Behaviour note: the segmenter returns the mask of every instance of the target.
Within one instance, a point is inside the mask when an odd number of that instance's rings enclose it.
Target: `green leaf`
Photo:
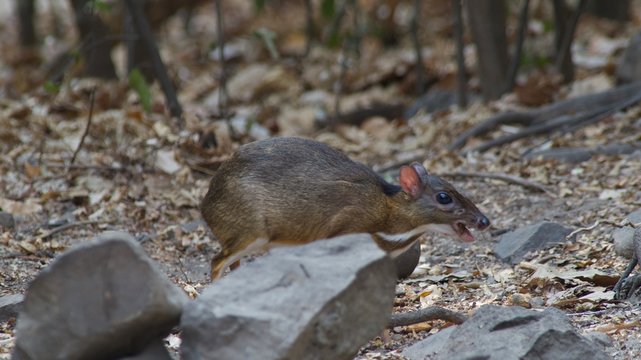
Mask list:
[[[90,11],[103,12],[107,12],[111,10],[112,10],[112,5],[111,3],[104,0],[91,0],[86,3],[87,10],[88,8]]]
[[[270,53],[270,56],[275,60],[280,58],[279,53],[276,47],[275,42],[276,34],[272,31],[268,29],[264,28],[260,28],[254,32],[254,36],[261,40]]]
[[[52,81],[51,80],[47,80],[43,85],[44,90],[48,93],[51,94],[57,94],[60,90],[60,84]]]
[[[267,0],[255,0],[253,1],[254,5],[254,8],[257,13],[262,11],[265,8]]]
[[[142,73],[136,68],[131,71],[128,78],[129,85],[138,95],[140,100],[143,107],[146,112],[151,112],[151,94],[149,86]]]
[[[340,33],[336,31],[337,32],[332,32],[327,38],[325,42],[325,45],[330,48],[335,49],[340,47],[344,39],[344,38]]]
[[[323,0],[321,3],[321,12],[322,16],[326,19],[330,19],[333,18],[336,12],[336,5],[334,0]]]

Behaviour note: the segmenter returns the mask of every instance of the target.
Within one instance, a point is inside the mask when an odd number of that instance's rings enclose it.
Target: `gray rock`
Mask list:
[[[156,265],[130,235],[120,232],[105,232],[96,239],[70,250],[59,257],[36,277],[27,290],[16,328],[15,359],[111,359],[138,353],[151,341],[167,334],[172,327],[178,324],[183,306],[187,299],[186,295],[158,270]]]
[[[0,322],[5,321],[10,318],[16,317],[21,307],[23,300],[23,295],[19,294],[11,294],[13,295],[8,295],[0,297]]]
[[[639,33],[631,38],[626,49],[623,52],[616,70],[616,77],[619,83],[629,83],[641,80],[641,61],[638,60],[641,59],[641,33]]]
[[[500,240],[494,247],[494,252],[497,257],[503,261],[513,264],[518,264],[526,253],[546,247],[546,245],[551,244],[561,243],[565,241],[565,237],[570,234],[572,230],[559,224],[551,222],[544,221],[524,227],[502,235]]]
[[[625,258],[630,259],[637,254],[641,254],[641,249],[637,250],[635,249],[635,245],[633,239],[635,235],[635,229],[631,226],[624,226],[614,230],[613,235],[613,241],[614,249],[616,254]],[[625,217],[633,224],[637,224],[641,223],[641,208],[629,214]]]
[[[564,313],[554,308],[549,308],[542,312],[516,307],[502,307],[494,305],[485,305],[478,309],[473,316],[461,325],[448,328],[446,333],[440,332],[405,349],[401,354],[410,359],[484,359],[488,360],[497,359],[545,360],[570,359],[593,360],[608,359],[608,355],[596,344],[582,336],[574,329]]]
[[[0,228],[10,229],[10,230],[15,228],[15,221],[14,216],[10,213],[0,211]]]
[[[633,241],[633,237],[636,230],[630,226],[625,226],[620,228],[615,229],[613,233],[613,241],[614,249],[616,254],[623,257],[627,259],[631,259],[635,255],[635,251]]]
[[[211,284],[197,300],[186,305],[181,321],[182,333],[181,353],[184,360],[199,359],[351,359],[362,345],[382,331],[388,322],[393,303],[396,274],[393,262],[373,241],[368,234],[351,234],[302,246],[272,249],[269,254],[239,268]]]
[[[117,360],[171,360],[173,359],[164,344],[163,339],[159,338],[154,340],[140,353],[136,355],[125,357],[120,358]]]
[[[634,224],[638,224],[641,223],[641,208],[639,208],[626,216],[626,217],[630,222]]]
[[[419,241],[418,241],[403,253],[393,259],[395,266],[397,270],[397,277],[400,279],[406,278],[411,275],[414,270],[418,264],[420,259],[421,251],[421,246]]]

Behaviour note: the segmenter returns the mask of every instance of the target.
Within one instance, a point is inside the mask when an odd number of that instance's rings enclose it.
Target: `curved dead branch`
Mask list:
[[[592,123],[595,117],[600,120],[604,114],[609,114],[614,110],[618,111],[622,105],[638,102],[637,98],[641,91],[641,82],[636,82],[599,93],[582,96],[551,104],[536,110],[521,112],[511,112],[501,113],[491,117],[462,133],[447,149],[452,150],[457,150],[463,147],[470,138],[486,134],[502,125],[521,125],[533,128],[515,137],[508,137],[486,147],[485,144],[473,150],[484,151],[491,147],[513,141],[517,139],[535,134],[547,133],[561,127],[569,126],[574,129],[585,121]]]

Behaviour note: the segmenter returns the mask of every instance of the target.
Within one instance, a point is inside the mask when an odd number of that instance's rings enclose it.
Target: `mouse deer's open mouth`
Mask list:
[[[457,235],[462,241],[467,242],[471,242],[475,241],[475,238],[467,227],[465,223],[461,221],[458,221],[453,224],[452,223],[452,228]]]

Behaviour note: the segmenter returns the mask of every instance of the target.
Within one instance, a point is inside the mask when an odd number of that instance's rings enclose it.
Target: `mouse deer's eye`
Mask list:
[[[446,192],[439,192],[436,196],[437,201],[441,204],[446,205],[452,203],[453,200],[452,199]]]

